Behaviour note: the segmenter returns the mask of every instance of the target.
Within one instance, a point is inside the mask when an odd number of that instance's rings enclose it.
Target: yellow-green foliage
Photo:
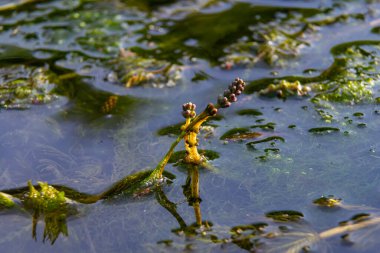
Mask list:
[[[43,237],[43,241],[49,240],[52,245],[61,233],[65,236],[68,236],[68,232],[66,220],[67,215],[63,212],[57,212],[59,213],[54,213],[49,215],[45,215],[45,225]]]
[[[127,88],[128,88],[145,84],[149,84],[154,87],[160,88],[165,87],[170,87],[175,85],[177,81],[181,78],[181,67],[177,65],[172,64],[166,61],[153,58],[148,58],[140,56],[130,51],[120,50],[120,55],[115,64],[117,73],[120,77],[121,80]]]
[[[13,109],[26,109],[32,105],[37,104],[46,104],[56,99],[56,96],[51,93],[51,91],[54,87],[53,83],[59,80],[54,76],[52,72],[44,68],[28,68],[21,66],[11,66],[0,71],[0,108]]]
[[[43,241],[48,240],[53,244],[58,237],[61,233],[66,236],[68,235],[66,220],[68,214],[68,210],[66,204],[66,200],[64,192],[59,191],[54,188],[46,183],[42,182],[38,182],[39,188],[38,190],[32,185],[31,181],[28,181],[29,191],[24,200],[24,206],[33,213],[33,225],[32,234],[35,239],[36,237],[36,227],[41,214],[44,216],[45,225],[43,237]]]
[[[57,190],[53,187],[43,182],[38,182],[39,186],[40,186],[40,190],[38,190],[32,185],[31,181],[28,181],[29,193],[25,201],[27,206],[29,206],[33,209],[37,209],[45,213],[50,212],[56,211],[65,206],[66,202],[65,193]]]
[[[12,196],[9,195],[4,193],[0,192],[0,210],[5,208],[5,209],[14,207],[15,205],[15,204],[13,200]]]
[[[311,90],[310,87],[301,85],[302,84],[298,81],[292,82],[284,80],[281,80],[279,84],[275,85],[276,84],[270,84],[267,88],[260,91],[261,96],[262,95],[269,95],[269,96],[273,95],[277,95],[278,97],[285,98],[289,96],[293,96],[295,95],[300,96],[304,96],[308,95]]]
[[[317,84],[313,86],[317,88],[315,89],[323,91],[317,97],[322,100],[329,101],[333,101],[345,103],[354,104],[359,103],[365,101],[371,101],[373,93],[371,87],[372,89],[374,83],[372,79],[364,81],[357,80],[348,81],[343,85],[337,82],[324,84]]]

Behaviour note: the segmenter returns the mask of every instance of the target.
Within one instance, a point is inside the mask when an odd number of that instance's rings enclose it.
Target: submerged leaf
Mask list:
[[[182,68],[178,65],[173,64],[164,60],[160,60],[155,58],[148,58],[139,55],[133,52],[121,49],[119,58],[114,62],[117,64],[113,64],[116,69],[117,75],[122,77],[121,80],[127,88],[148,84],[156,88],[171,87],[175,86],[177,82],[181,77]]]
[[[229,130],[223,134],[220,138],[222,140],[229,140],[233,141],[249,139],[256,138],[262,135],[261,133],[255,132],[250,132],[248,128],[236,128]]]
[[[282,142],[285,142],[285,139],[283,137],[279,136],[271,136],[260,140],[249,142],[245,145],[252,146],[254,146],[256,144],[268,142],[276,141],[278,140]]]
[[[117,182],[107,190],[100,194],[98,198],[103,199],[115,198],[121,195],[129,197],[139,197],[143,195],[146,195],[154,191],[155,187],[166,183],[175,178],[175,176],[168,172],[164,171],[163,176],[165,177],[154,179],[156,178],[151,178],[152,170],[148,170],[144,171],[140,171],[136,173],[129,175],[122,179]]]
[[[57,96],[52,93],[54,86],[58,82],[58,78],[50,71],[44,68],[37,68],[13,65],[15,66],[12,66],[0,69],[0,108],[11,109],[28,109],[31,105],[47,104],[57,99]]]
[[[260,116],[264,114],[258,110],[254,109],[243,109],[236,112],[238,113],[236,114],[240,115],[255,116]]]
[[[0,210],[5,209],[7,209],[11,208],[15,206],[15,203],[12,196],[8,194],[1,192],[0,193]]]
[[[274,211],[266,213],[266,217],[270,218],[276,221],[286,222],[291,221],[299,221],[303,216],[303,214],[297,211],[289,210],[285,210],[283,211]]]
[[[315,133],[320,134],[326,133],[339,132],[340,130],[339,128],[331,127],[316,127],[318,128],[313,128],[309,129],[310,134],[311,133]]]

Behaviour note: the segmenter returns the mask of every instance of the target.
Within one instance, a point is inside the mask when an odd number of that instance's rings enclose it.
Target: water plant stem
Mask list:
[[[197,225],[200,226],[202,225],[202,217],[200,207],[200,203],[201,201],[199,193],[199,171],[197,166],[196,166],[192,169],[191,174],[192,172],[191,181],[191,194],[194,201],[193,204],[194,211]]]
[[[376,217],[374,218],[357,223],[353,224],[349,224],[344,226],[335,227],[331,229],[324,231],[319,234],[319,236],[321,239],[325,239],[338,235],[345,233],[356,231],[370,226],[375,225],[380,223],[380,217]]]
[[[168,151],[149,176],[144,182],[149,184],[153,182],[158,179],[162,178],[162,174],[166,165],[174,151],[175,148],[178,144],[185,136],[187,134],[195,128],[196,126],[199,130],[200,125],[210,117],[211,117],[209,113],[207,110],[207,106],[206,109],[200,114],[193,119],[181,133],[171,145]]]
[[[233,103],[237,101],[237,97],[244,91],[245,83],[242,79],[236,78],[222,95],[219,95],[218,100],[216,105],[209,103],[203,111],[199,115],[195,116],[195,105],[190,102],[183,105],[183,115],[186,119],[186,122],[183,126],[182,132],[172,144],[167,153],[152,172],[143,182],[147,185],[151,185],[154,181],[162,178],[162,174],[166,165],[174,151],[174,149],[183,138],[185,139],[185,146],[187,153],[184,162],[191,164],[200,165],[203,161],[202,156],[198,154],[197,145],[197,135],[199,132],[201,126],[208,118],[216,115],[219,108],[227,108]]]

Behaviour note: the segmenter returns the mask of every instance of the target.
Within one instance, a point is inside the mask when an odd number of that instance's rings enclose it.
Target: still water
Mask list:
[[[380,67],[380,5],[379,1],[287,0],[277,1],[167,0],[29,0],[21,1],[0,0],[0,145],[0,192],[12,194],[17,207],[7,208],[0,205],[0,252],[334,252],[377,252],[380,227],[380,149],[378,132],[380,121]],[[176,155],[166,167],[172,179],[153,190],[89,201],[124,177],[156,166],[175,139],[184,120],[181,115],[182,104],[190,101],[196,104],[199,113],[210,101],[214,103],[236,76],[243,78],[247,84],[245,91],[231,107],[219,110],[218,116],[207,122],[199,134],[199,147],[209,159],[206,167],[184,166]],[[38,181],[47,183],[65,195],[71,207],[48,213],[28,207],[23,200],[30,190],[26,187],[29,180],[36,186]],[[175,151],[185,150],[181,142]],[[354,232],[346,231],[349,225]]]

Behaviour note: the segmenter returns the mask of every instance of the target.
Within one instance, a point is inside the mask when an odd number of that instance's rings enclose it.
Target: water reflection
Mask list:
[[[200,172],[204,168],[194,166],[187,166],[187,177],[182,187],[184,196],[188,205],[192,207],[194,214],[193,222],[187,222],[178,210],[178,205],[170,200],[166,194],[163,183],[143,187],[140,182],[152,171],[145,171],[130,175],[117,182],[104,192],[97,194],[86,194],[65,186],[55,185],[50,185],[40,182],[36,185],[32,185],[30,181],[26,187],[4,190],[0,192],[0,209],[3,215],[7,214],[28,215],[32,220],[32,239],[37,240],[37,224],[42,219],[44,223],[42,242],[54,244],[60,236],[69,237],[67,220],[83,215],[83,206],[101,201],[108,204],[115,204],[112,200],[117,199],[119,203],[134,203],[129,201],[143,198],[147,196],[154,196],[157,202],[174,217],[179,227],[171,229],[177,239],[162,240],[157,242],[160,247],[179,247],[183,249],[189,249],[202,245],[224,248],[234,253],[237,249],[252,252],[300,252],[312,250],[319,252],[326,252],[327,239],[341,236],[342,241],[347,244],[359,243],[368,240],[378,233],[380,226],[379,210],[375,208],[342,204],[341,200],[332,196],[322,197],[314,201],[315,205],[322,211],[338,207],[343,210],[352,211],[354,215],[349,219],[339,223],[333,227],[318,233],[304,218],[304,214],[298,211],[290,210],[277,210],[268,212],[251,223],[227,227],[215,226],[211,221],[203,220],[201,211]],[[166,173],[167,184],[173,178],[171,174]],[[179,243],[174,241],[180,239]]]
[[[69,187],[58,185],[50,185],[40,182],[34,186],[30,181],[26,187],[3,190],[0,193],[0,210],[5,214],[13,213],[23,215],[27,212],[32,219],[32,235],[33,239],[37,240],[37,225],[39,220],[43,220],[45,224],[42,242],[48,241],[53,245],[60,235],[69,236],[68,232],[67,221],[68,218],[77,216],[81,213],[82,205],[87,204],[93,204],[99,201],[110,204],[115,204],[114,200],[124,203],[130,199],[140,199],[148,195],[154,195],[157,202],[169,212],[177,221],[179,225],[179,229],[172,230],[176,232],[182,231],[191,236],[198,228],[207,229],[210,227],[210,223],[202,221],[200,205],[201,201],[199,187],[199,168],[195,166],[188,167],[188,174],[185,185],[183,185],[183,193],[189,204],[194,208],[195,224],[188,226],[177,210],[177,205],[169,200],[164,192],[163,184],[159,184],[152,186],[141,185],[141,181],[152,171],[143,171],[128,176],[117,182],[104,192],[97,194],[89,194],[83,193]],[[174,175],[165,172],[166,180],[167,184],[171,177],[172,180]]]
[[[202,218],[200,204],[201,202],[199,186],[199,166],[189,166],[187,171],[188,175],[185,184],[181,187],[183,187],[183,193],[186,198],[189,205],[193,207],[194,211],[195,221],[195,225],[199,227],[204,226],[204,228],[208,228],[209,226],[208,222],[202,222]],[[172,203],[165,195],[161,188],[158,190],[156,197],[157,201],[176,218],[181,228],[172,230],[176,232],[182,231],[184,232],[188,231],[192,231],[194,226],[187,226],[184,220],[178,213],[176,210],[176,204]]]

